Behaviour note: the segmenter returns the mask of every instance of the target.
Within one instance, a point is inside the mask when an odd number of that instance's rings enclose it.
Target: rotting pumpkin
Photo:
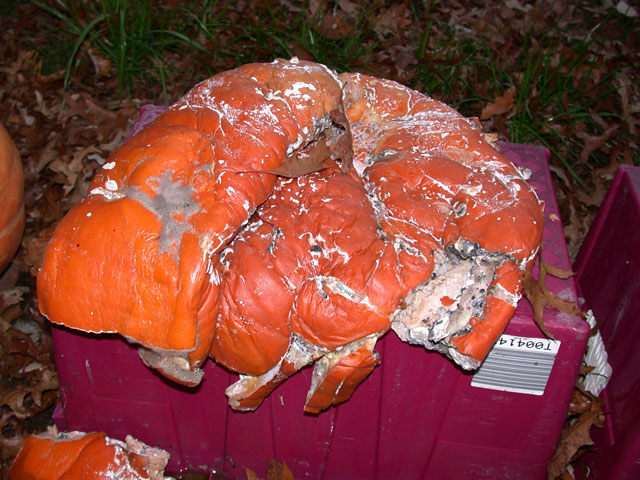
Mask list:
[[[54,322],[89,331],[115,331],[140,344],[143,361],[170,377],[190,385],[200,381],[200,366],[208,353],[218,362],[243,375],[227,392],[232,408],[253,409],[283,380],[312,361],[316,366],[305,409],[313,413],[345,400],[379,362],[374,343],[391,328],[404,340],[444,352],[465,368],[477,368],[509,321],[521,292],[519,272],[532,266],[542,236],[542,206],[517,169],[486,141],[478,126],[445,105],[393,82],[357,74],[336,75],[323,66],[295,60],[245,66],[216,76],[198,86],[113,155],[92,183],[90,194],[64,218],[48,249],[38,283],[41,310]],[[355,170],[349,171],[353,154]]]
[[[2,208],[0,212],[0,273],[4,270],[13,257],[20,243],[25,223],[24,197],[23,192],[24,188],[23,171],[19,152],[2,124],[0,124],[0,204]]]
[[[107,437],[103,432],[84,433],[80,432],[72,432],[58,433],[55,428],[51,431],[27,437],[9,471],[9,480],[103,480],[110,479],[133,480],[164,480],[164,471],[169,459],[169,453],[161,449],[150,447],[128,435],[124,442]]]
[[[139,351],[145,362],[169,377],[185,385],[199,384],[202,374],[200,366],[208,355],[217,317],[218,286],[213,280],[219,253],[258,206],[271,194],[278,170],[302,155],[305,149],[314,146],[332,124],[331,114],[340,107],[340,86],[333,72],[321,65],[304,62],[277,61],[270,64],[251,64],[217,75],[199,84],[149,126],[116,151],[91,182],[88,195],[63,218],[48,246],[38,278],[38,295],[41,311],[55,323],[90,332],[116,332],[145,347]]]
[[[475,124],[444,105],[396,83],[356,74],[342,74],[343,97],[353,139],[355,171],[346,176],[331,168],[295,181],[280,179],[272,197],[259,207],[257,216],[240,232],[222,256],[222,294],[217,334],[212,345],[212,357],[232,369],[248,374],[226,390],[233,408],[254,409],[270,391],[301,367],[316,362],[305,410],[316,413],[334,403],[344,401],[380,361],[374,347],[377,339],[392,327],[402,340],[444,352],[466,369],[477,368],[510,320],[521,292],[518,272],[531,267],[541,238],[543,217],[540,202],[524,181],[520,172],[487,142]]]

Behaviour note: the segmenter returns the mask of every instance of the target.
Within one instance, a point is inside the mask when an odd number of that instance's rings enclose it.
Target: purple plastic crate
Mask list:
[[[589,331],[585,321],[549,309],[545,315],[545,323],[561,343],[545,388],[536,395],[471,386],[473,377],[439,354],[405,344],[390,331],[376,346],[383,361],[347,402],[315,416],[303,413],[306,392],[310,384],[311,368],[304,369],[280,386],[255,412],[239,413],[228,408],[223,390],[237,377],[208,360],[203,383],[195,389],[178,388],[142,365],[134,347],[117,337],[84,335],[56,326],[53,331],[62,399],[54,418],[59,428],[67,430],[102,430],[119,439],[130,433],[149,444],[166,449],[172,454],[168,470],[174,473],[213,470],[230,478],[246,478],[244,467],[263,473],[270,457],[286,462],[298,479],[478,478],[495,479],[544,479],[561,430]],[[543,148],[505,143],[501,145],[508,159],[532,171],[531,183],[545,203],[544,259],[567,270],[570,266],[548,167],[549,151]],[[523,299],[505,333],[544,343],[543,336],[533,322],[530,305]],[[548,288],[569,300],[576,300],[574,280],[548,279]]]
[[[609,383],[601,395],[605,403],[606,421],[603,429],[592,429],[596,451],[585,456],[583,460],[597,478],[640,479],[640,350],[634,340],[640,336],[640,237],[640,167],[624,166],[620,167],[579,253],[574,266],[580,296],[584,298],[588,308],[592,309],[598,322],[613,372]]]

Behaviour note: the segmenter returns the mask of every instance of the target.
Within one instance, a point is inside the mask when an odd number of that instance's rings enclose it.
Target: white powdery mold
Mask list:
[[[304,138],[301,134],[297,134],[297,138],[296,139],[293,143],[289,144],[287,148],[286,155],[288,156],[296,150],[301,146],[304,140]]]
[[[501,172],[497,170],[493,172],[494,177],[504,185],[509,191],[514,198],[521,189],[519,182],[523,180],[520,175],[506,175]]]
[[[124,197],[123,193],[111,190],[106,189],[102,187],[96,187],[89,192],[89,195],[100,195],[104,197],[108,200],[111,201],[120,199]]]
[[[303,93],[302,90],[304,89],[312,91],[317,91],[316,87],[312,84],[304,82],[296,82],[290,86],[290,88],[285,89],[284,94],[287,97],[292,97],[301,99],[305,101],[311,101],[311,96],[307,93]]]
[[[319,275],[314,278],[318,292],[322,294],[325,286],[333,293],[341,296],[355,303],[358,303],[366,306],[373,311],[377,311],[376,307],[372,304],[367,296],[354,290],[337,278],[332,276],[323,276]]]
[[[242,399],[246,398],[271,381],[281,371],[282,365],[285,360],[294,365],[295,371],[300,369],[329,352],[329,350],[323,347],[314,345],[293,334],[288,348],[285,354],[275,366],[260,376],[246,375],[241,374],[236,382],[226,388],[225,393],[229,399],[229,405],[233,408],[240,408]]]
[[[149,211],[154,213],[160,221],[162,228],[158,241],[161,253],[172,251],[174,244],[176,249],[174,253],[178,251],[181,243],[183,234],[192,231],[192,227],[188,222],[189,218],[203,209],[194,197],[194,188],[190,185],[184,185],[173,180],[171,171],[166,169],[161,176],[148,178],[147,183],[156,195],[152,196],[137,186],[130,186],[125,191],[126,196],[140,203]],[[186,221],[177,220],[175,214],[180,214]]]
[[[330,254],[337,254],[342,259],[342,263],[345,264],[351,259],[351,257],[348,252],[346,252],[338,247],[334,241],[334,245],[331,249],[325,246],[322,250],[326,258],[330,258]]]
[[[524,181],[526,181],[530,180],[532,173],[530,169],[525,167],[518,166],[514,166]]]
[[[515,308],[520,300],[521,296],[520,294],[515,294],[505,289],[501,284],[497,283],[490,289],[489,294],[493,297],[501,300],[509,304]]]
[[[265,120],[271,125],[273,125],[278,132],[285,132],[281,126],[280,119],[272,112],[273,104],[266,104],[260,106],[256,111],[251,113],[255,113],[257,117]]]
[[[216,251],[217,247],[216,242],[213,241],[209,235],[203,235],[200,239],[200,248],[202,251],[202,260],[207,261],[210,259],[212,254]]]
[[[529,264],[535,259],[538,254],[540,249],[540,245],[538,245],[530,255],[522,260],[518,265],[518,269],[522,271],[526,269]]]
[[[307,394],[306,401],[308,402],[316,392],[318,388],[325,379],[327,375],[335,365],[347,356],[355,352],[364,346],[374,355],[378,354],[373,350],[378,339],[385,331],[370,334],[366,336],[348,343],[340,347],[333,351],[327,353],[318,359],[315,363],[310,387]],[[340,393],[341,385],[336,390],[336,394]]]
[[[281,90],[274,90],[276,91],[268,92],[265,94],[265,98],[270,101],[276,100],[288,105],[285,99],[281,96],[282,92]]]
[[[462,186],[461,191],[462,191],[471,196],[475,196],[479,194],[483,190],[483,186],[482,184],[470,185],[467,184]]]
[[[105,188],[110,191],[113,192],[117,191],[119,188],[119,187],[116,181],[110,179],[105,182]]]

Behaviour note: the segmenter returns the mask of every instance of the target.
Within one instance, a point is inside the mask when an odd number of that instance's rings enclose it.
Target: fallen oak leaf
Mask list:
[[[13,305],[15,305],[23,301],[25,296],[30,291],[28,287],[19,286],[9,289],[0,292],[0,314],[2,314],[5,309]]]
[[[77,115],[89,123],[94,124],[111,123],[116,121],[117,117],[117,113],[103,108],[88,94],[84,93],[75,93],[65,95],[65,101],[66,109],[59,115],[59,122],[64,122],[72,117]]]
[[[41,411],[43,404],[42,399],[44,394],[49,391],[54,391],[59,387],[57,376],[55,372],[48,368],[41,368],[42,373],[40,377],[29,385],[19,385],[7,390],[4,386],[0,390],[0,405],[7,405],[18,419],[24,419],[33,415],[33,411]],[[25,404],[29,395],[35,407]]]
[[[284,461],[281,465],[275,458],[271,457],[268,465],[266,471],[266,480],[295,480],[293,474]],[[250,469],[245,466],[245,473],[247,476],[247,480],[260,480],[257,474]]]
[[[35,278],[42,264],[44,253],[49,242],[54,233],[59,221],[56,221],[47,227],[40,230],[36,236],[29,236],[23,241],[24,257],[24,261],[29,270],[29,273]],[[62,216],[62,212],[60,212],[60,217]]]
[[[558,478],[564,478],[563,476],[566,472],[571,470],[571,463],[588,451],[586,447],[590,447],[594,443],[590,436],[590,431],[593,426],[601,428],[604,424],[603,401],[589,392],[585,391],[578,382],[575,389],[588,398],[590,403],[589,409],[581,413],[577,416],[570,416],[566,421],[564,426],[554,454],[548,466],[548,480],[554,480]]]
[[[78,178],[82,173],[85,158],[92,154],[101,154],[100,150],[94,146],[90,145],[75,152],[71,161],[66,162],[61,159],[54,160],[49,164],[49,168],[54,172],[59,173],[64,177],[65,181],[63,188],[65,196],[69,194],[76,186]]]
[[[551,339],[555,339],[552,333],[548,330],[544,324],[543,318],[544,308],[548,306],[560,311],[569,315],[584,317],[584,313],[576,307],[574,302],[564,300],[553,293],[546,287],[545,280],[545,276],[549,274],[558,278],[567,279],[574,275],[573,272],[561,269],[549,264],[540,257],[540,272],[537,280],[530,272],[526,271],[521,273],[521,278],[524,286],[523,290],[524,296],[528,299],[532,306],[534,313],[534,321],[544,335]]]
[[[592,396],[578,388],[575,388],[569,405],[568,416],[572,416],[578,414],[584,413],[592,408],[592,403],[593,401]]]
[[[543,271],[545,275],[548,274],[557,278],[565,280],[570,278],[576,274],[570,270],[561,269],[541,259],[540,270],[541,268],[541,276]]]
[[[246,467],[245,468],[245,473],[247,477],[247,480],[260,480],[258,476],[250,469]]]
[[[505,114],[513,108],[516,91],[515,85],[508,88],[503,95],[495,98],[494,102],[485,106],[482,111],[480,117],[481,120],[487,120],[495,115]]]
[[[554,479],[561,475],[577,453],[580,448],[593,445],[593,441],[590,436],[590,430],[598,418],[598,413],[593,411],[588,411],[583,414],[565,431],[561,435],[560,441],[557,449],[549,464],[548,471],[548,479]]]
[[[111,60],[107,58],[103,57],[97,53],[91,48],[86,49],[88,55],[90,58],[95,70],[95,72],[98,77],[109,76],[111,72]]]
[[[590,135],[585,132],[579,132],[575,135],[584,141],[584,146],[582,152],[580,153],[579,160],[575,163],[580,164],[584,164],[588,163],[590,155],[604,146],[614,135],[617,131],[619,127],[618,125],[613,125],[607,129],[600,135]]]
[[[269,462],[266,473],[266,480],[294,480],[294,476],[284,461],[281,465],[277,460],[272,457]]]

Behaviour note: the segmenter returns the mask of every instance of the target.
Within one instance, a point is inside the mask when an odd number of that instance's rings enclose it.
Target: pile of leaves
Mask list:
[[[38,313],[34,281],[46,244],[60,219],[85,192],[94,173],[124,141],[143,104],[170,104],[197,81],[243,63],[293,56],[322,62],[340,71],[353,70],[393,79],[454,105],[465,115],[479,117],[487,130],[509,141],[542,144],[552,150],[552,170],[571,257],[577,252],[619,163],[640,163],[637,133],[640,110],[640,85],[631,81],[639,76],[640,54],[634,41],[639,35],[638,12],[623,1],[535,2],[462,2],[380,1],[363,4],[350,0],[246,2],[173,1],[135,2],[68,0],[23,2],[0,0],[0,15],[0,119],[16,143],[24,164],[27,223],[21,248],[12,265],[0,277],[0,385],[2,430],[0,476],[5,477],[10,460],[27,434],[45,429],[58,398],[49,326]],[[597,399],[576,398],[556,456],[550,469],[550,478],[571,474],[567,467],[581,449],[589,425],[600,423],[601,405]],[[117,28],[117,17],[136,26],[136,38]],[[122,12],[115,7],[126,4],[132,7]],[[283,465],[279,476],[289,478]]]
[[[605,419],[605,413],[602,400],[583,388],[579,381],[574,391],[569,407],[566,420],[555,452],[548,466],[548,479],[553,480],[557,479],[564,480],[576,480],[576,470],[582,467],[578,462],[586,453],[592,450],[593,441],[591,437],[591,427],[603,428]],[[580,375],[585,375],[591,367],[584,366]]]
[[[53,411],[59,400],[58,381],[53,360],[53,350],[49,324],[39,313],[35,293],[35,278],[46,245],[57,223],[65,213],[86,191],[89,180],[111,152],[121,144],[135,117],[137,106],[134,102],[128,108],[121,103],[118,109],[110,108],[87,92],[63,93],[63,71],[46,75],[42,74],[42,60],[36,51],[21,49],[14,36],[0,42],[0,119],[14,140],[22,157],[25,180],[26,226],[21,248],[13,262],[0,276],[0,478],[6,478],[8,467],[28,434],[44,431],[51,422]]]

